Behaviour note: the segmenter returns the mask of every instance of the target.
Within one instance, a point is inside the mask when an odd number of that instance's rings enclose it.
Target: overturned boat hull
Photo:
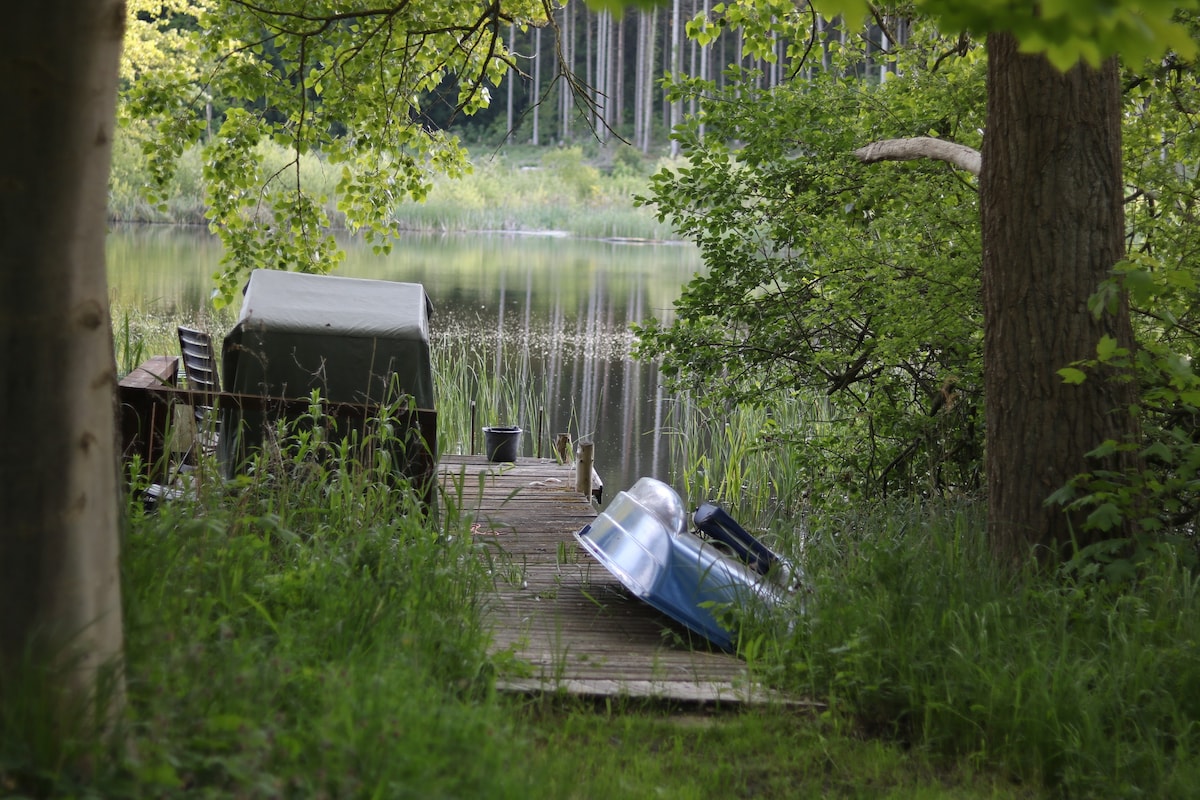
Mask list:
[[[688,516],[677,493],[666,484],[651,478],[642,478],[627,491],[620,492],[595,521],[575,534],[578,542],[634,595],[720,647],[731,651],[736,641],[731,630],[721,619],[730,607],[742,608],[751,603],[773,605],[781,600],[785,591],[748,563],[730,555],[721,547],[689,531]]]

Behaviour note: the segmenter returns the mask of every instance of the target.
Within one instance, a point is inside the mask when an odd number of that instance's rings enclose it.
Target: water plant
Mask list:
[[[668,419],[674,480],[691,508],[706,500],[726,506],[753,523],[766,527],[774,520],[795,518],[812,508],[811,487],[821,482],[830,468],[830,461],[812,457],[811,444],[828,430],[831,410],[823,398],[797,393],[765,396],[760,403],[732,403],[716,407],[696,400],[692,394],[675,395]],[[833,498],[823,498],[822,505],[834,506]]]

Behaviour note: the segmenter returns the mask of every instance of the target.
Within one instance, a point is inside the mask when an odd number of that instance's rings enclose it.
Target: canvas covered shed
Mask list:
[[[223,340],[222,379],[226,393],[267,398],[306,398],[316,389],[325,400],[373,407],[408,397],[432,419],[435,406],[429,340],[431,305],[421,284],[316,275],[270,270],[255,270],[246,285],[239,320]],[[259,409],[231,404],[221,407],[220,461],[227,474],[236,472],[251,449],[262,445],[265,424],[272,415],[269,402]],[[346,424],[340,424],[339,433],[346,433]],[[436,453],[425,456],[435,461]]]

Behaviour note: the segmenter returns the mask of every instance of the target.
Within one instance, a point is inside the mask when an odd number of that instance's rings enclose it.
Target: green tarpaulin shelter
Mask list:
[[[314,275],[272,270],[255,270],[246,285],[239,320],[223,341],[222,380],[226,392],[274,398],[307,398],[316,389],[326,400],[374,405],[410,396],[418,409],[435,409],[429,342],[431,305],[421,284]],[[227,473],[235,471],[249,450],[262,444],[265,413],[223,408],[221,416],[221,461]]]

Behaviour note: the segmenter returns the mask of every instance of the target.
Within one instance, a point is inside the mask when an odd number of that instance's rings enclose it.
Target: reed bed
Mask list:
[[[808,493],[817,472],[829,466],[806,457],[796,443],[816,437],[830,422],[830,409],[822,397],[793,394],[765,398],[760,404],[739,404],[717,409],[704,405],[686,394],[675,397],[668,420],[672,459],[679,489],[691,506],[707,500],[722,504],[758,526],[767,527],[775,520],[796,518],[810,510],[813,500]]]
[[[632,196],[644,192],[655,163],[626,158],[617,169],[606,174],[587,161],[581,148],[549,148],[534,148],[509,156],[484,150],[475,158],[472,171],[460,178],[434,176],[428,195],[422,201],[402,200],[393,210],[393,221],[399,230],[442,232],[493,231],[561,231],[588,238],[676,239],[674,232],[649,209],[634,207]],[[143,190],[151,181],[139,146],[130,132],[122,131],[115,144],[109,196],[109,212],[111,221],[207,225],[202,156],[196,147],[184,153],[161,202],[148,203]],[[345,227],[345,216],[337,207],[337,177],[340,173],[311,153],[300,158],[302,177],[311,196],[324,199],[323,208],[334,227]],[[259,147],[265,161],[264,176],[273,174],[293,160],[293,153],[265,143]]]
[[[515,425],[531,433],[522,439],[523,455],[537,448],[533,438],[540,423],[539,412],[547,404],[544,395],[532,379],[533,366],[527,353],[497,350],[489,353],[477,340],[438,338],[434,341],[433,354],[435,390],[443,401],[438,410],[439,453],[481,453],[483,446],[481,427]]]

